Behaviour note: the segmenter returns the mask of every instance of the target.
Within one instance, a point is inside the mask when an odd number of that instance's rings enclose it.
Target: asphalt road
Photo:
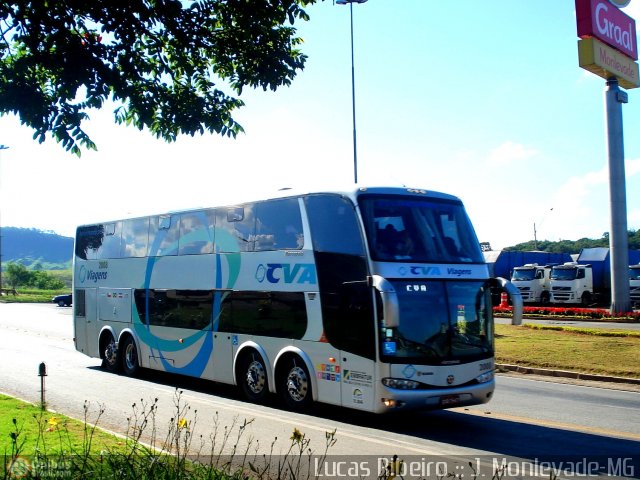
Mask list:
[[[46,400],[50,409],[81,419],[85,417],[85,401],[89,404],[87,418],[94,422],[102,408],[98,425],[123,434],[157,399],[158,408],[153,417],[159,439],[168,431],[170,419],[184,416],[190,421],[201,452],[221,447],[225,428],[233,433],[222,451],[228,453],[234,444],[246,446],[259,453],[285,453],[295,427],[304,433],[315,453],[324,451],[326,432],[336,430],[337,444],[328,451],[332,455],[346,455],[350,458],[388,458],[395,454],[411,459],[457,459],[457,469],[476,459],[487,466],[501,458],[520,458],[535,462],[588,458],[607,466],[609,472],[640,476],[640,393],[555,383],[500,375],[495,397],[488,405],[444,411],[378,416],[318,404],[309,414],[296,414],[285,411],[274,398],[266,405],[255,405],[245,402],[232,387],[155,372],[145,372],[137,379],[103,372],[99,367],[99,362],[73,350],[71,309],[51,305],[0,304],[0,391],[35,403],[40,400],[38,365],[43,361],[47,363]]]

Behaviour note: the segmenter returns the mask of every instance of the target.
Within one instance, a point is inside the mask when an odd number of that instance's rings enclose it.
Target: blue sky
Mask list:
[[[535,222],[538,240],[598,238],[609,229],[609,201],[603,101],[604,80],[578,67],[574,0],[455,0],[370,0],[354,7],[358,172],[360,184],[404,185],[454,193],[464,201],[481,241],[489,241],[495,249],[532,239]],[[307,8],[312,20],[297,27],[309,62],[291,87],[274,92],[246,91],[244,108],[235,115],[247,132],[234,140],[212,136],[182,138],[170,145],[131,127],[115,126],[111,108],[93,112],[86,128],[99,147],[99,152],[85,152],[79,160],[50,139],[40,146],[32,138],[32,132],[11,115],[0,118],[0,143],[11,147],[0,152],[0,210],[2,226],[35,227],[71,236],[78,224],[136,215],[237,201],[284,187],[351,185],[353,181],[349,7],[335,5],[329,0]],[[629,103],[623,106],[629,229],[640,229],[640,98],[636,90],[629,90]],[[640,22],[640,0],[633,0],[624,11]]]

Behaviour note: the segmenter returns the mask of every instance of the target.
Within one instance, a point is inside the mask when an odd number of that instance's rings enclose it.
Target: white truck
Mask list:
[[[542,266],[535,263],[530,263],[513,269],[511,281],[520,291],[523,302],[528,303],[535,303],[548,304],[551,298],[550,281],[551,265],[546,265]]]
[[[566,262],[566,263],[552,267],[550,278],[551,292],[551,303],[578,303],[586,306],[592,303],[594,296],[593,274],[592,265],[588,264],[580,264],[576,262]]]
[[[640,305],[640,263],[636,265],[632,265],[629,267],[630,289],[630,300],[632,304],[637,306]]]

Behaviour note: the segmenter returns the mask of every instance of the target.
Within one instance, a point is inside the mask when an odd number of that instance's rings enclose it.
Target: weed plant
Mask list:
[[[198,411],[192,409],[182,398],[182,391],[176,390],[174,394],[174,411],[168,425],[161,429],[157,422],[158,399],[132,404],[132,413],[127,419],[127,430],[124,438],[96,451],[94,444],[100,420],[105,411],[103,405],[99,408],[94,420],[90,421],[90,405],[85,401],[83,426],[79,442],[59,418],[43,414],[32,416],[38,427],[34,448],[27,445],[23,425],[13,418],[9,445],[4,452],[3,479],[42,479],[47,478],[141,480],[186,479],[201,480],[280,479],[285,480],[317,478],[314,473],[318,466],[324,464],[330,449],[337,443],[336,431],[325,432],[325,444],[321,453],[313,453],[310,439],[296,428],[289,439],[288,446],[283,452],[277,448],[277,437],[271,442],[267,453],[261,453],[259,441],[246,433],[253,420],[235,418],[231,426],[222,426],[215,412],[213,431],[207,436],[197,433]]]

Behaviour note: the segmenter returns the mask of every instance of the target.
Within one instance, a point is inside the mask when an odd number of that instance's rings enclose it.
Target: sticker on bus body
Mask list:
[[[387,355],[395,355],[397,351],[397,347],[396,342],[390,341],[386,341],[388,342],[384,342],[383,346],[384,354]]]

